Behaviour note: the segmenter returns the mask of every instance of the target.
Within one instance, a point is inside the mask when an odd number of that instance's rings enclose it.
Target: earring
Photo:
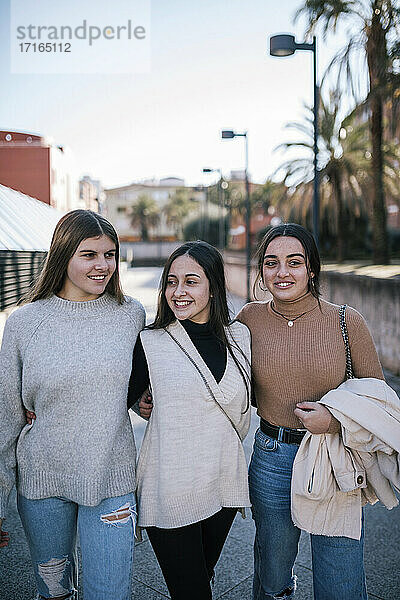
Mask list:
[[[260,278],[258,282],[259,288],[264,292],[268,291],[267,290],[267,288],[264,288],[262,285],[263,281],[262,283],[262,278]]]

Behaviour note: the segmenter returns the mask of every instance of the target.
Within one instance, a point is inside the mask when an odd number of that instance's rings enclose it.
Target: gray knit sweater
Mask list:
[[[27,498],[36,499],[60,495],[83,505],[95,505],[105,498],[127,494],[135,489],[135,464],[136,452],[132,429],[126,407],[127,390],[131,369],[133,348],[139,331],[143,328],[145,319],[144,308],[130,297],[122,306],[107,294],[95,300],[84,302],[72,302],[55,296],[22,306],[12,313],[6,323],[0,357],[0,517],[4,517],[9,494],[17,478],[17,490]],[[35,412],[37,417],[33,425],[26,425],[24,407]]]

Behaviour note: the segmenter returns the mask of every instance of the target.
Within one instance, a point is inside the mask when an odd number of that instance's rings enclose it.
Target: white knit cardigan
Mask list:
[[[139,525],[143,527],[154,526],[165,528],[181,527],[205,519],[224,507],[250,507],[247,476],[247,466],[242,444],[232,425],[216,403],[199,373],[179,346],[164,330],[145,330],[140,334],[148,364],[154,405],[141,448],[137,469],[137,490],[139,506]],[[229,415],[243,439],[248,432],[250,421],[250,408],[246,411],[247,402],[246,387],[237,366],[228,352],[225,373],[218,384],[179,321],[175,321],[168,329],[195,361],[218,402]],[[250,333],[246,326],[237,322],[227,328],[227,334],[233,338],[246,356],[247,362],[237,350],[234,354],[249,374],[250,371]]]
[[[368,502],[373,504],[379,499],[389,510],[398,504],[393,488],[400,492],[400,400],[395,392],[383,380],[372,378],[351,378],[327,393],[319,400],[341,424],[341,434],[312,434],[308,432],[303,439],[295,458],[292,475],[291,496],[292,519],[295,525],[309,533],[328,536],[343,536],[360,540],[362,524],[362,506]]]

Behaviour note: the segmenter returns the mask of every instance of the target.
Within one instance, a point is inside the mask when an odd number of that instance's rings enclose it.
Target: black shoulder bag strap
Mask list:
[[[340,324],[341,331],[345,346],[346,356],[346,379],[350,379],[354,378],[351,356],[347,326],[346,322],[345,313],[347,305],[345,304],[340,306],[339,312]]]
[[[241,442],[241,438],[239,432],[236,426],[232,420],[220,404],[216,398],[205,376],[202,372],[200,368],[195,361],[186,350],[182,345],[175,337],[171,332],[166,329],[164,330],[178,346],[186,356],[198,372],[206,387],[210,395],[225,416],[229,421],[238,436]]]

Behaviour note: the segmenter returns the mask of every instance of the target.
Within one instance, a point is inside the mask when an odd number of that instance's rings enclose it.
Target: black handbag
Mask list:
[[[340,306],[339,312],[340,324],[341,331],[345,346],[346,358],[346,379],[350,379],[354,378],[351,356],[347,327],[345,315],[347,305],[345,304]]]

